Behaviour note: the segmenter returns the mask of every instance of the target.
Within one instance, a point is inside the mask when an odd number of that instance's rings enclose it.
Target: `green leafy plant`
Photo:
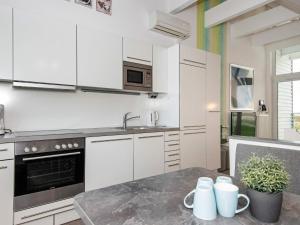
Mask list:
[[[262,157],[258,157],[257,155],[253,154],[248,161],[243,162],[239,164],[239,169],[241,176],[241,182],[249,188],[253,189],[260,192],[271,192],[269,193],[281,192],[286,189],[289,182],[289,176],[282,161],[273,156],[269,154]]]

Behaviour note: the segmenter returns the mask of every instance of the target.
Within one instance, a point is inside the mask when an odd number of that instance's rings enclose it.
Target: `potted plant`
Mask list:
[[[241,181],[247,188],[247,194],[250,199],[250,211],[252,215],[259,220],[263,222],[273,223],[278,221],[281,212],[283,193],[287,186],[289,181],[289,176],[282,161],[269,154],[263,157],[259,157],[255,154],[250,157],[248,161],[239,164],[239,169],[241,176]]]

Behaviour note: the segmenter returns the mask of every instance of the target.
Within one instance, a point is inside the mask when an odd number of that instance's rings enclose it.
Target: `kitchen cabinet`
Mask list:
[[[0,212],[1,224],[13,224],[13,209],[14,187],[14,159],[13,161],[14,153],[14,144],[8,143],[10,144],[0,144],[0,184],[1,182],[0,189]]]
[[[50,216],[40,219],[32,221],[22,224],[23,225],[51,225],[55,224],[53,222],[54,219],[53,216]]]
[[[191,65],[191,66],[195,66],[206,67],[206,51],[194,48],[181,45],[180,46],[180,63]]]
[[[168,93],[168,49],[160,46],[154,46],[153,49],[153,92],[158,93]]]
[[[83,26],[78,26],[77,31],[77,48],[78,70],[78,86],[92,87],[99,88],[122,89],[123,82],[122,61],[122,37],[120,36],[103,32],[96,29],[87,28]]]
[[[80,217],[76,211],[74,210],[76,209],[74,209],[60,213],[54,215],[54,225],[62,225],[75,220],[80,219]]]
[[[116,136],[92,137],[86,139],[86,152],[85,181],[85,185],[86,191],[97,189],[113,185],[126,182],[133,180],[133,135],[118,135]]]
[[[13,38],[12,35],[13,34],[12,27],[12,8],[4,6],[0,6],[0,31],[1,29],[0,36],[0,50],[1,48],[0,55],[0,80],[12,80],[12,52],[13,54],[12,45]]]
[[[161,132],[157,133],[138,134],[134,135],[134,180],[152,176],[158,175],[164,173],[164,133]]]
[[[71,23],[65,22],[61,20],[57,20],[53,17],[49,17],[41,15],[34,14],[30,12],[14,9],[14,81],[20,81],[47,84],[70,85],[76,85],[76,25]]]
[[[206,146],[205,142],[206,136],[205,130],[200,129],[198,130],[191,130],[181,131],[180,139],[181,161],[181,169],[184,169],[194,167],[199,167],[206,168]]]
[[[124,37],[123,40],[123,60],[125,61],[142,64],[148,65],[152,65],[153,49],[152,44],[137,40],[129,38]]]
[[[181,129],[198,128],[205,126],[206,122],[206,116],[205,118],[206,110],[206,106],[205,87],[206,89],[205,76],[206,71],[204,68],[182,64],[180,64],[180,125]]]
[[[206,129],[207,135],[206,133],[207,156],[207,169],[215,170],[220,168],[221,154],[221,130],[220,128],[221,124],[220,117],[221,119],[220,107],[221,85],[221,58],[219,55],[207,52],[207,57],[206,82],[206,100],[207,104],[206,125]]]

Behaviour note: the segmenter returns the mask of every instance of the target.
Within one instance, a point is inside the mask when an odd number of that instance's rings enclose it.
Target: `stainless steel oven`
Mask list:
[[[152,92],[152,66],[139,64],[135,63],[127,62],[123,61],[123,88],[126,90],[130,90],[148,92]]]
[[[85,150],[85,138],[72,138],[70,139],[44,140],[40,141],[21,142],[17,142],[15,146],[15,186],[14,199],[15,211],[18,211],[29,208],[72,197],[84,191],[84,172]]]

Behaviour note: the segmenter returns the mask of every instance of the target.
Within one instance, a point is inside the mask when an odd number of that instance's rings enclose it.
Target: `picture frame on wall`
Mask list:
[[[234,64],[230,64],[230,110],[233,111],[254,111],[254,69],[252,68],[247,67]]]
[[[111,15],[112,13],[112,0],[96,0],[96,10],[99,12],[106,13],[104,14]]]
[[[90,7],[92,7],[92,0],[75,0],[75,3],[85,6]]]

